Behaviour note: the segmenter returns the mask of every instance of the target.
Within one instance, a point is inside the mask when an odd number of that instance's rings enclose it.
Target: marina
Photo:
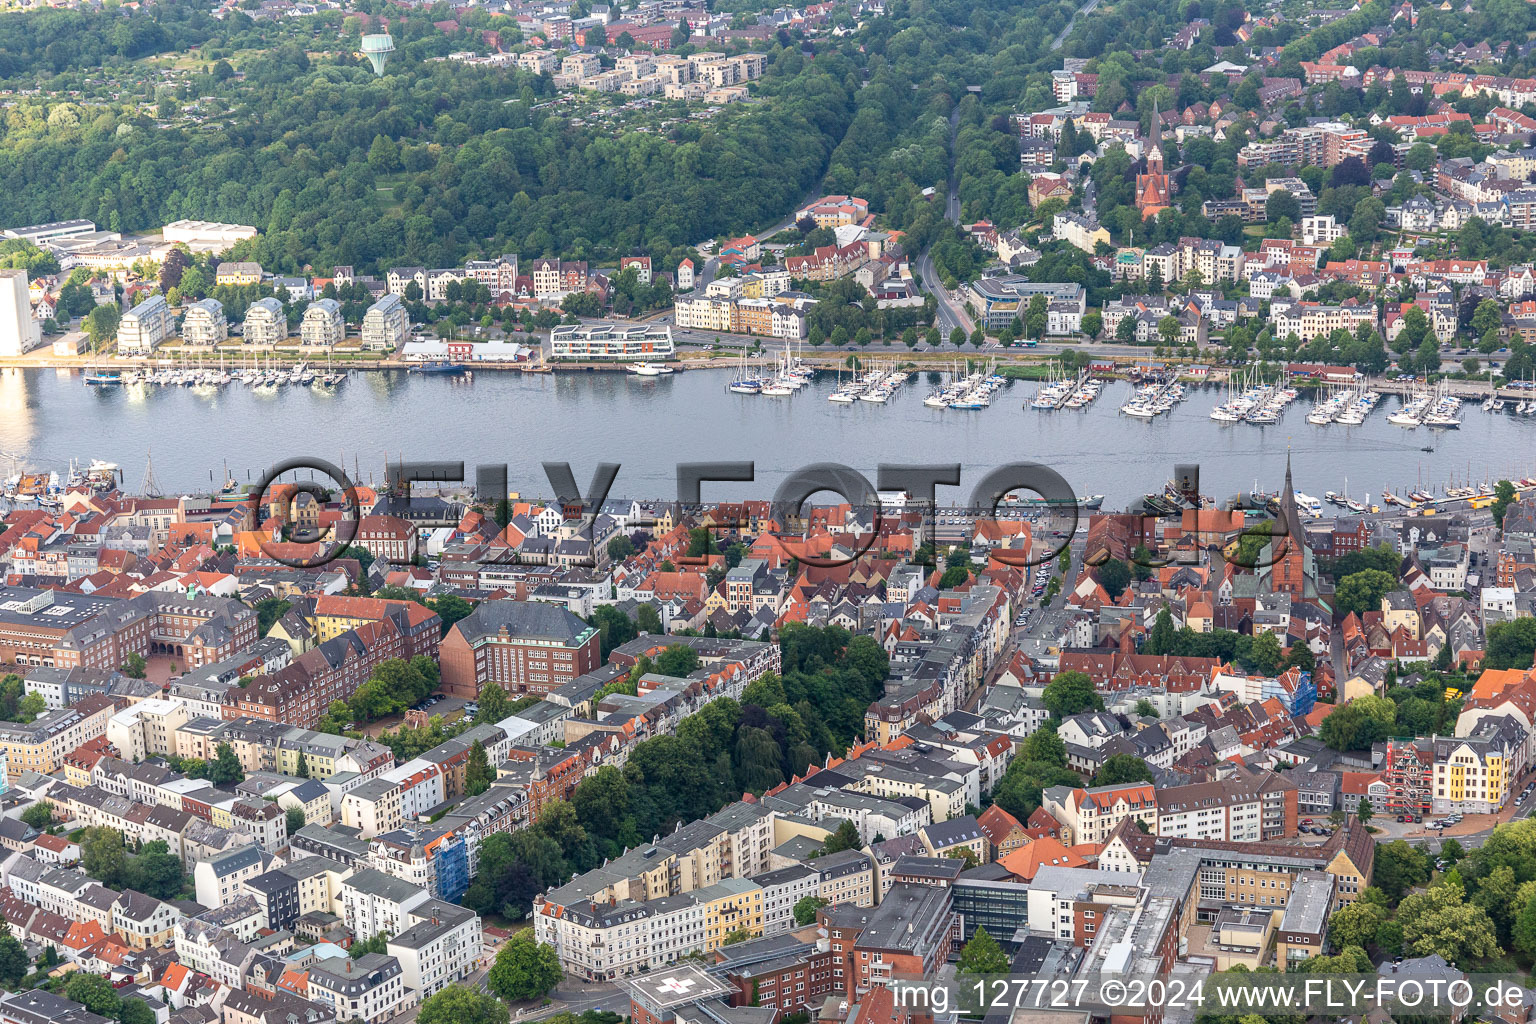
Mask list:
[[[295,385],[291,369],[212,387],[148,383],[85,386],[81,371],[0,369],[0,470],[67,473],[71,460],[103,459],[139,472],[152,448],[161,488],[206,494],[224,481],[224,462],[242,485],[282,458],[307,455],[362,469],[361,482],[379,483],[386,458],[462,460],[472,480],[476,464],[506,464],[513,488],[536,494],[548,488],[541,463],[568,460],[581,480],[599,460],[622,464],[614,492],[669,500],[675,495],[677,462],[752,459],[756,482],[706,484],[707,493],[725,498],[763,497],[801,466],[830,461],[852,466],[873,480],[881,462],[945,463],[966,452],[963,487],[940,489],[941,500],[962,500],[985,472],[1009,462],[1034,461],[1053,467],[1079,494],[1104,492],[1106,509],[1120,508],[1163,485],[1174,463],[1199,461],[1204,492],[1222,498],[1283,474],[1286,447],[1291,446],[1299,486],[1314,495],[1339,486],[1342,459],[1368,458],[1372,496],[1386,489],[1405,497],[1415,482],[1536,477],[1536,418],[1482,410],[1478,401],[1462,404],[1460,430],[1406,430],[1387,421],[1403,400],[1384,394],[1378,410],[1358,424],[1310,425],[1305,402],[1292,403],[1276,424],[1235,431],[1208,416],[1226,392],[1214,385],[1187,387],[1190,398],[1147,420],[1120,414],[1121,407],[1141,397],[1137,386],[1119,379],[1102,383],[1099,398],[1064,415],[1042,415],[1032,405],[1040,385],[1019,380],[997,385],[984,415],[964,415],[926,403],[934,391],[955,383],[952,373],[916,372],[879,402],[828,400],[851,380],[824,369],[794,392],[810,401],[759,401],[760,395],[734,393],[735,370],[703,370],[647,378],[623,374],[474,374],[472,386],[465,376],[390,371],[350,372],[339,386],[328,388]]]

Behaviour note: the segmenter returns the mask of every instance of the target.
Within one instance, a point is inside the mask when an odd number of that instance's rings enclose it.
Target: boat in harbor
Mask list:
[[[673,368],[660,363],[642,361],[629,365],[628,372],[632,375],[642,377],[656,377],[669,375],[675,372]]]
[[[84,384],[95,386],[116,386],[123,383],[121,375],[117,373],[107,373],[99,371],[86,372],[84,379]]]
[[[411,367],[409,372],[418,373],[424,375],[447,376],[463,374],[466,369],[463,364],[442,360],[434,360]],[[298,382],[295,377],[294,382]]]

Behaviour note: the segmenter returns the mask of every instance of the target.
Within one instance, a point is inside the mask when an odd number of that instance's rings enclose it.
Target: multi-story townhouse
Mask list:
[[[59,770],[68,754],[83,745],[105,734],[108,721],[116,705],[107,698],[93,695],[70,708],[42,712],[32,723],[0,723],[0,751],[4,752],[8,776],[12,777],[28,771],[47,775]]]
[[[250,844],[221,853],[197,864],[192,872],[199,904],[209,908],[218,908],[244,895],[241,883],[264,872],[271,861],[256,844]]]
[[[435,899],[420,904],[407,913],[413,924],[387,941],[387,950],[400,964],[404,986],[420,999],[426,999],[451,984],[462,980],[475,970],[483,949],[481,919],[474,912],[448,902]]]
[[[1129,818],[1143,823],[1152,831],[1157,825],[1157,802],[1152,784],[1132,784],[1128,785],[1085,788],[1058,786],[1044,790],[1041,806],[1062,825],[1063,831],[1060,839],[1064,845],[1086,844],[1102,844],[1121,821]]]
[[[369,953],[358,958],[334,957],[318,961],[309,968],[307,989],[311,1000],[330,1006],[340,1020],[355,1020],[370,1024],[382,1024],[416,1001],[418,995],[406,987],[400,962],[393,955]]]
[[[354,872],[342,882],[336,900],[338,916],[354,935],[374,936],[382,933],[387,936],[400,934],[413,924],[408,913],[430,900],[430,894],[424,889],[371,868],[366,868]]]
[[[1236,769],[1215,780],[1156,790],[1157,812],[1156,835],[1166,837],[1248,842],[1280,838],[1295,835],[1297,818],[1297,786],[1276,773]]]

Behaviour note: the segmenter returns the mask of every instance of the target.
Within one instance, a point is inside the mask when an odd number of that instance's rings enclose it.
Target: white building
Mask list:
[[[40,323],[32,316],[27,274],[23,269],[0,269],[0,356],[18,356],[38,346],[41,342]]]
[[[208,859],[200,860],[194,865],[193,873],[197,902],[212,910],[221,907],[227,902],[244,894],[242,882],[267,870],[267,860],[258,846],[253,844],[232,849]]]
[[[551,337],[551,353],[553,358],[605,360],[645,360],[670,358],[675,352],[669,324],[630,324],[604,321],[554,327]]]
[[[179,220],[163,226],[162,236],[166,242],[184,244],[195,251],[222,253],[239,241],[257,237],[258,231],[254,226],[221,223],[197,220]]]
[[[345,338],[346,327],[339,302],[330,298],[322,298],[309,303],[300,325],[301,342],[307,346],[333,346]]]
[[[409,320],[404,306],[399,296],[387,293],[367,309],[363,320],[361,330],[362,347],[367,350],[390,351],[405,341],[409,330]]]
[[[474,970],[483,945],[481,921],[477,914],[465,908],[438,900],[430,900],[409,911],[409,917],[414,923],[404,931],[388,939],[387,950],[400,964],[405,986],[423,999],[466,977]]]
[[[228,338],[228,327],[222,304],[217,299],[206,298],[188,305],[182,324],[182,339],[188,346],[214,346]]]
[[[416,995],[405,986],[401,964],[394,956],[370,952],[354,960],[350,957],[330,957],[309,967],[308,994],[312,1000],[330,1006],[339,1021],[361,1021],[365,1024],[378,1024],[391,1018],[415,1001]]]
[[[271,296],[254,302],[247,310],[243,322],[243,331],[244,339],[247,344],[273,346],[287,337],[287,321],[281,302]]]
[[[336,902],[339,916],[354,936],[371,937],[379,934],[398,935],[415,923],[408,913],[431,899],[425,889],[370,867],[356,872],[341,884]]]
[[[154,295],[142,301],[122,317],[117,334],[117,344],[120,355],[145,355],[150,353],[163,342],[169,333],[171,322],[169,307],[162,296]]]

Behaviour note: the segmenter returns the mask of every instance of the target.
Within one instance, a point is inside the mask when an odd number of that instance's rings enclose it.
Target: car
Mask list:
[[[1407,820],[1404,815],[1399,814],[1396,818],[1397,822],[1403,823]]]
[[[1314,823],[1312,819],[1308,818],[1303,818],[1305,819],[1301,819],[1300,824],[1306,826],[1312,826]]]

